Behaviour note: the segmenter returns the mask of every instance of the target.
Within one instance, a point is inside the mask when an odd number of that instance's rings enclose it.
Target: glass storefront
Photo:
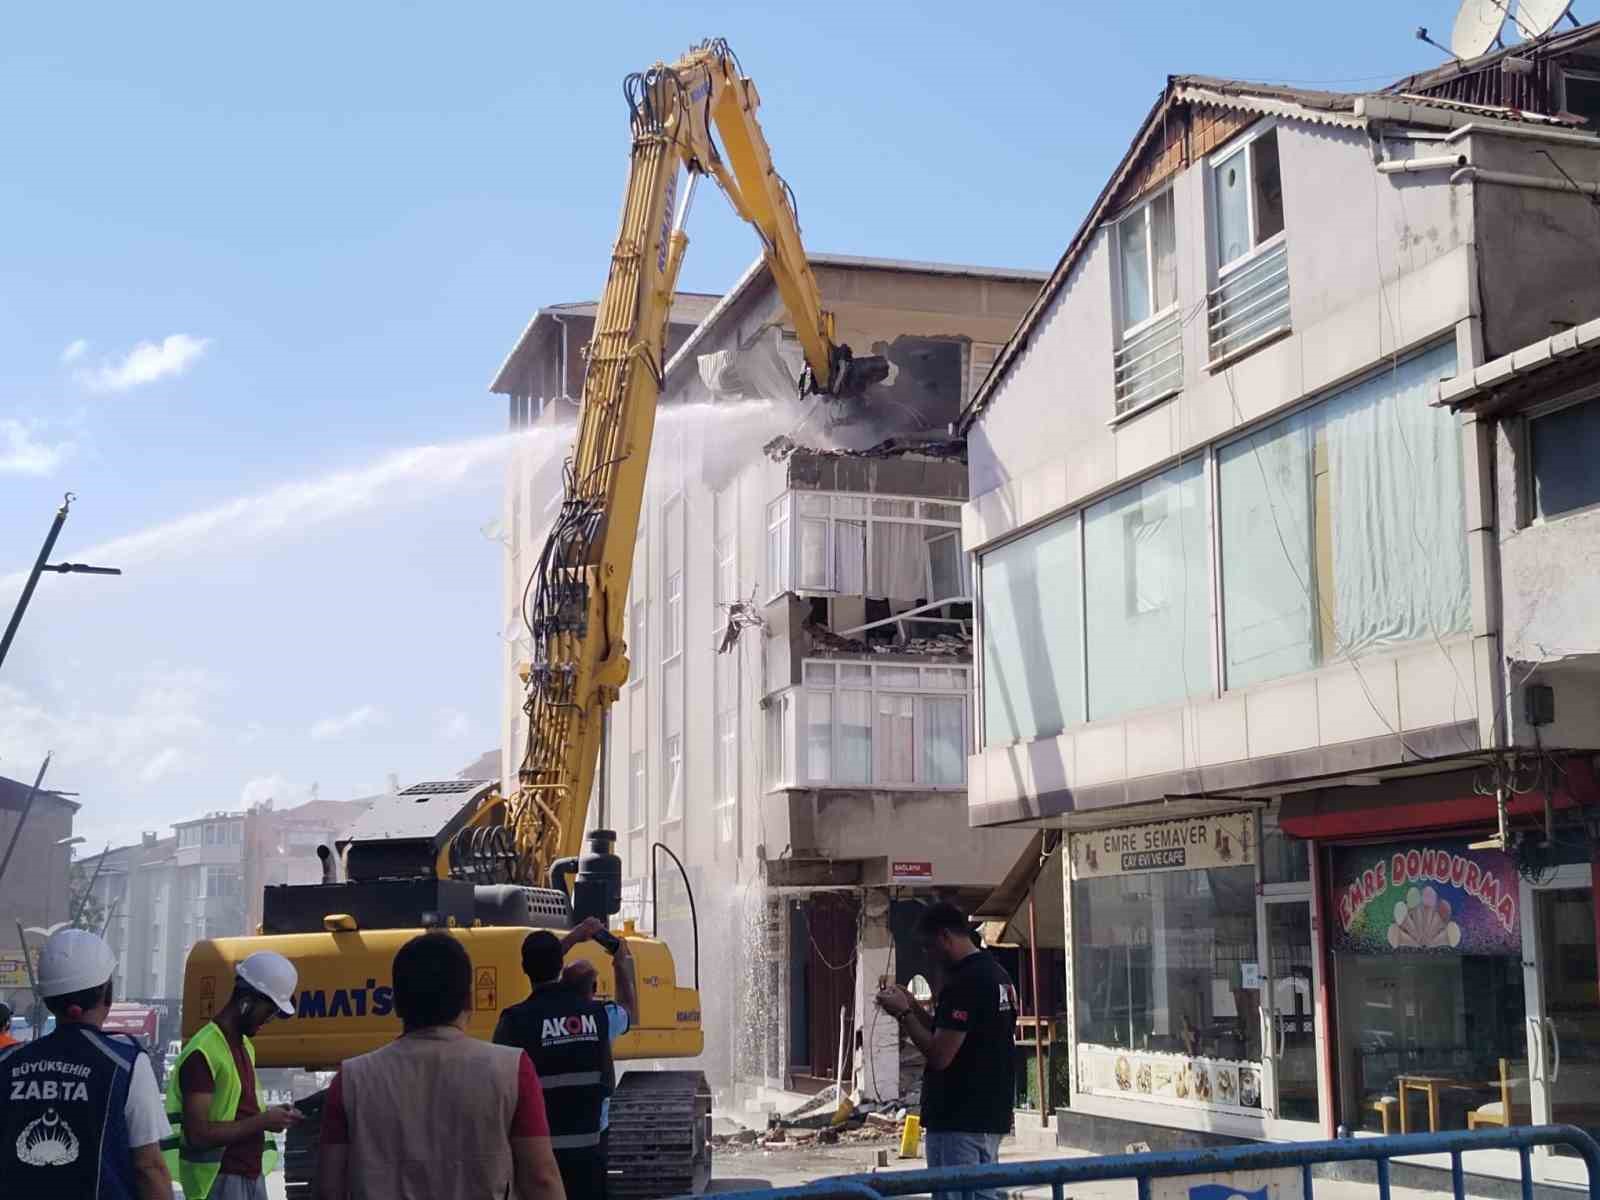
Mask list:
[[[1330,853],[1330,935],[1339,1036],[1336,1069],[1342,1119],[1353,1128],[1377,1132],[1465,1129],[1501,1101],[1501,1079],[1528,1079],[1522,928],[1518,872],[1511,857],[1497,850],[1472,850],[1468,839],[1420,837],[1396,843],[1334,848]]]
[[[1074,999],[1079,1089],[1103,1095],[1158,1099],[1181,1105],[1260,1112],[1262,1101],[1262,1030],[1254,814],[1230,814],[1072,835],[1070,840]]]

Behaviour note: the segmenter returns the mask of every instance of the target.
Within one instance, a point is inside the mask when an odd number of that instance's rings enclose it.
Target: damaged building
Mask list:
[[[726,1103],[832,1083],[841,1069],[868,1097],[898,1097],[902,1067],[895,1023],[877,1019],[870,998],[881,977],[927,974],[909,931],[917,899],[951,894],[973,906],[1003,877],[1028,833],[970,831],[965,780],[973,724],[971,576],[959,529],[968,486],[964,446],[950,428],[1043,281],[1038,273],[813,255],[812,266],[843,343],[890,359],[891,375],[856,412],[797,397],[802,356],[771,276],[760,261],[716,302],[680,296],[664,380],[628,603],[629,680],[612,712],[606,794],[590,810],[616,830],[626,874],[624,915],[670,940],[683,978],[698,968],[707,1044],[702,1064]],[[521,684],[513,675],[521,589],[555,502],[560,453],[534,441],[508,482],[507,710],[520,716]],[[561,342],[552,317],[540,348],[527,343],[541,328],[537,317],[494,386],[512,398],[512,422],[570,424],[571,406],[515,399]],[[692,909],[678,874],[657,843],[681,858],[693,896]],[[521,722],[506,730],[506,747],[523,745]]]

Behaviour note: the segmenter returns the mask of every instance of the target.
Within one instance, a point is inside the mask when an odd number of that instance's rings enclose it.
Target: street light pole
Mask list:
[[[62,574],[73,573],[120,575],[122,570],[115,568],[96,567],[78,563],[48,564],[48,558],[53,550],[75,496],[70,492],[65,494],[62,504],[58,510],[4,632],[0,637],[0,665],[2,665],[14,639],[23,615],[27,609],[41,574],[47,570]]]

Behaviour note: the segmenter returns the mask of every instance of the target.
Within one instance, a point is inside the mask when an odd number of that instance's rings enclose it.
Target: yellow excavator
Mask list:
[[[629,676],[623,618],[663,369],[667,320],[687,240],[683,227],[698,179],[709,175],[756,232],[805,356],[799,393],[853,411],[890,371],[883,357],[855,357],[839,343],[803,249],[792,193],[774,168],[756,115],[760,97],[724,40],[713,40],[624,80],[631,121],[630,167],[621,218],[588,358],[575,444],[566,466],[563,502],[528,586],[524,613],[535,652],[524,668],[528,736],[514,792],[504,796],[494,781],[421,782],[373,805],[338,844],[342,880],[265,888],[258,936],[200,941],[188,955],[183,995],[183,1035],[190,1036],[228,999],[235,963],[254,950],[274,949],[288,956],[299,970],[298,1015],[266,1027],[255,1041],[259,1066],[329,1070],[398,1036],[389,974],[396,949],[424,929],[443,929],[467,946],[476,971],[469,1032],[487,1039],[501,1009],[527,996],[519,949],[529,928],[563,929],[590,915],[606,920],[621,911],[621,868],[611,830],[584,831],[608,710]],[[610,1106],[610,1195],[616,1200],[700,1192],[710,1177],[709,1088],[699,1071],[630,1071],[619,1081]],[[619,927],[635,962],[639,1022],[615,1047],[619,1060],[693,1059],[703,1048],[696,931],[694,987],[682,986],[670,948],[626,919]],[[310,1118],[290,1132],[286,1156],[289,1193],[304,1194],[313,1186],[320,1094],[298,1101]],[[596,963],[602,996],[615,995],[610,958],[587,941],[571,952]]]

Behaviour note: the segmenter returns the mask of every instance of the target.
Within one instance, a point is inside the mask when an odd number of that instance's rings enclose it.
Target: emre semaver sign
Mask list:
[[[1245,812],[1197,817],[1184,820],[1125,826],[1075,834],[1070,836],[1071,876],[1074,880],[1138,872],[1198,869],[1253,865],[1256,860],[1254,813]]]

